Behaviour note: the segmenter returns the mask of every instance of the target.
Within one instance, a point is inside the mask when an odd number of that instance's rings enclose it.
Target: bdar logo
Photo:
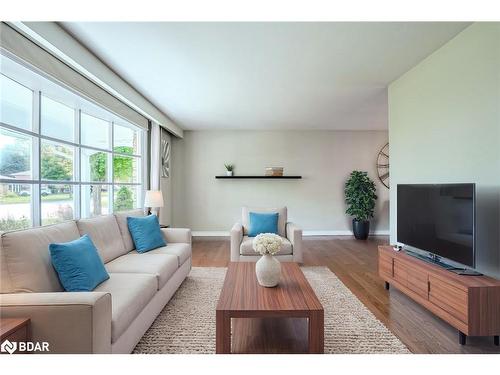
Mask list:
[[[17,349],[17,342],[10,342],[9,340],[5,340],[1,345],[0,347],[0,351],[3,352],[8,352],[9,354],[13,354]]]
[[[21,353],[44,352],[49,352],[49,342],[22,342],[24,341],[17,342],[13,342],[6,340],[0,345],[0,352],[6,352],[12,354],[16,352]]]

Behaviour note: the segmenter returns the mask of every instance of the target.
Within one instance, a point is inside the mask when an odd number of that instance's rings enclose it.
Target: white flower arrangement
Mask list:
[[[272,233],[264,233],[256,236],[253,241],[253,247],[254,251],[263,255],[274,255],[280,251],[282,246],[283,241],[280,236]]]

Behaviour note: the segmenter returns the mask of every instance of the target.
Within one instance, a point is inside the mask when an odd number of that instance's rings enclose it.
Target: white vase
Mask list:
[[[233,175],[233,171],[226,171],[226,175],[228,176],[232,176]]]
[[[259,284],[265,287],[274,287],[278,285],[280,279],[281,271],[281,265],[279,261],[271,255],[267,254],[261,257],[256,263],[256,274]]]

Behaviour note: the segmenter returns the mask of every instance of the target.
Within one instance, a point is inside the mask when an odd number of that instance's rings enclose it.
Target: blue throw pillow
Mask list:
[[[159,247],[166,246],[166,243],[162,235],[159,224],[158,219],[156,215],[151,215],[144,217],[127,217],[127,225],[135,245],[137,252],[142,253],[152,250]]]
[[[101,283],[110,278],[100,257],[96,248],[88,235],[84,235],[80,239],[65,243],[55,243],[48,245],[52,263],[59,277],[61,283],[65,290],[69,292],[84,291],[92,291]]]
[[[279,213],[259,213],[249,212],[249,230],[248,237],[254,237],[262,233],[271,233],[278,234],[278,221]]]

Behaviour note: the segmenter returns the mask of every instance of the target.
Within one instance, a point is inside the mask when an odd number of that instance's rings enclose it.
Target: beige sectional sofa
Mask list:
[[[191,233],[189,229],[161,229],[168,245],[142,254],[134,250],[134,245],[127,226],[126,217],[143,215],[141,210],[137,210],[92,218],[66,222],[49,226],[2,233],[0,250],[1,274],[0,314],[2,318],[15,317],[27,317],[31,319],[33,341],[48,341],[51,353],[130,353],[181,284],[191,269]],[[49,244],[74,240],[87,233],[97,248],[110,277],[91,292],[65,292],[51,263],[48,248]]]

